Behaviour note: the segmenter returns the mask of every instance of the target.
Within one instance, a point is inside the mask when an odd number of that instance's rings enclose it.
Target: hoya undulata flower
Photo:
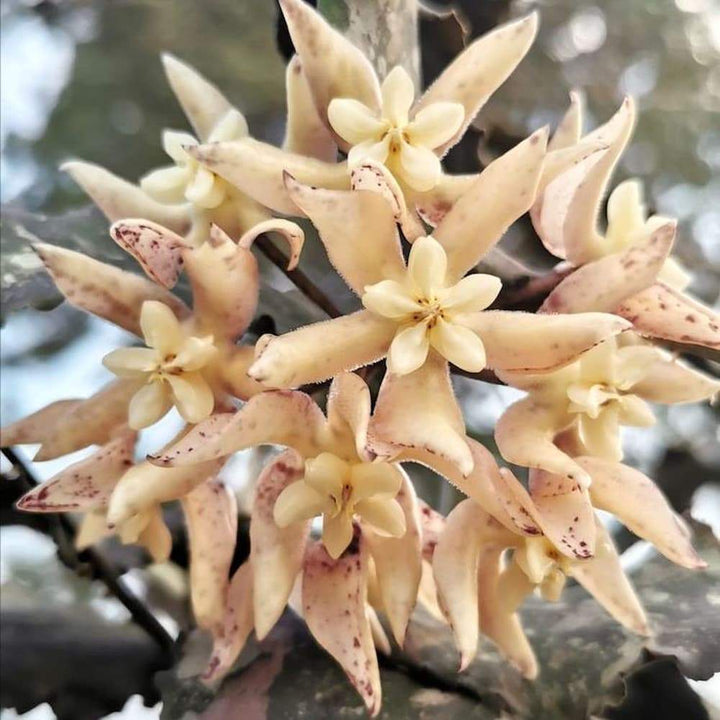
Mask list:
[[[720,383],[675,360],[668,354],[653,346],[639,343],[631,337],[626,340],[609,339],[585,354],[576,362],[555,372],[543,375],[521,375],[517,373],[500,373],[505,381],[528,392],[528,396],[508,408],[496,424],[495,436],[500,450],[506,460],[523,466],[542,469],[577,481],[584,485],[590,485],[590,475],[555,443],[556,436],[571,427],[577,428],[583,453],[614,461],[622,459],[621,425],[647,426],[654,424],[654,416],[646,401],[671,404],[698,401],[714,397],[720,388]]]
[[[577,161],[577,153],[560,159],[553,171],[554,177],[538,196],[530,214],[536,229],[548,251],[579,268],[557,286],[544,303],[543,311],[568,312],[594,310],[612,311],[628,319],[642,335],[688,346],[700,346],[716,352],[720,349],[720,318],[716,312],[683,292],[690,279],[677,261],[669,256],[674,238],[675,222],[658,216],[646,218],[639,181],[631,180],[619,184],[610,195],[607,204],[607,228],[599,229],[597,223],[613,172],[631,136],[635,120],[635,103],[628,96],[615,115],[600,127],[582,138],[582,103],[578,94],[573,94],[573,102],[550,144],[556,157],[590,142],[600,142],[606,146]]]
[[[190,151],[202,164],[263,205],[283,214],[300,214],[282,182],[285,170],[303,184],[329,189],[349,189],[352,171],[365,161],[383,162],[398,180],[411,218],[404,230],[415,237],[422,234],[416,212],[434,226],[476,179],[476,175],[451,176],[441,172],[440,159],[456,144],[492,93],[505,81],[526,54],[537,31],[537,16],[532,14],[494,30],[470,44],[414,103],[415,90],[409,77],[400,66],[389,73],[382,85],[365,55],[327,23],[319,13],[301,0],[282,0],[281,5],[307,84],[308,94],[319,120],[332,135],[338,149],[348,154],[348,163],[329,162],[287,151],[250,139],[203,145]]]
[[[302,582],[302,613],[315,637],[340,663],[373,713],[379,709],[379,675],[373,642],[386,647],[368,600],[371,562],[380,603],[398,642],[402,644],[410,614],[417,600],[422,572],[422,543],[417,500],[410,480],[398,464],[375,461],[367,443],[371,423],[369,389],[358,376],[343,372],[335,378],[329,391],[327,417],[306,394],[295,391],[267,391],[256,396],[235,414],[216,415],[194,427],[185,437],[151,460],[163,467],[188,470],[243,448],[261,444],[283,445],[290,448],[267,466],[259,478],[250,526],[251,550],[248,569],[237,571],[246,585],[229,599],[226,634],[215,637],[215,650],[207,674],[211,678],[227,673],[252,627],[262,639],[282,615],[298,576]],[[310,518],[323,514],[322,542],[309,541]]]
[[[432,189],[437,183],[441,173],[440,160],[433,150],[445,144],[452,138],[463,123],[465,107],[459,102],[438,102],[427,105],[411,119],[410,114],[415,92],[412,80],[403,67],[397,66],[390,72],[381,85],[381,106],[379,114],[357,100],[349,98],[333,98],[327,109],[328,119],[335,132],[351,146],[348,155],[348,165],[351,170],[369,158],[385,164],[397,178],[413,189],[420,192]]]
[[[447,257],[445,250],[433,237],[429,236],[416,240],[411,249],[405,278],[401,281],[387,280],[366,287],[361,299],[365,307],[375,313],[398,323],[399,327],[391,343],[388,354],[388,371],[402,376],[415,370],[423,364],[431,347],[455,365],[467,371],[480,371],[486,366],[486,355],[481,338],[462,322],[463,314],[482,311],[490,305],[500,291],[501,283],[498,277],[480,274],[469,275],[450,287],[446,287]]]
[[[202,166],[187,152],[187,148],[197,146],[199,141],[190,134],[167,130],[163,134],[162,144],[165,151],[174,162],[173,166],[152,171],[140,179],[140,187],[152,197],[161,202],[172,203],[188,202],[200,209],[212,209],[217,207],[226,199],[228,192],[224,181]],[[248,132],[246,121],[238,111],[232,109],[220,119],[207,139],[209,143],[235,139],[246,136]]]
[[[347,547],[352,537],[353,519],[356,515],[382,534],[397,537],[405,533],[405,521],[403,512],[395,499],[402,483],[402,475],[389,463],[349,463],[335,455],[327,452],[305,461],[305,471],[302,479],[286,488],[277,500],[274,509],[275,522],[282,528],[294,522],[314,517],[321,514],[323,518],[323,542],[330,556],[336,560]]]
[[[431,237],[417,238],[406,265],[396,224],[396,208],[387,194],[365,190],[343,191],[311,188],[286,177],[289,195],[315,224],[333,265],[366,306],[364,310],[336,319],[300,328],[279,337],[267,337],[258,343],[256,359],[248,372],[253,379],[272,387],[293,387],[323,380],[341,372],[388,357],[388,371],[377,402],[378,435],[391,435],[399,448],[422,447],[454,461],[466,476],[472,470],[473,458],[465,439],[464,425],[448,376],[448,361],[466,369],[499,368],[527,372],[546,372],[571,362],[602,339],[624,330],[629,324],[615,316],[602,314],[548,315],[484,310],[499,291],[500,281],[484,274],[464,277],[497,242],[507,227],[531,204],[543,165],[545,132],[539,131],[491,164],[439,224]]]
[[[147,301],[142,306],[140,321],[147,348],[120,348],[105,356],[103,363],[107,368],[120,377],[141,379],[146,384],[133,396],[129,406],[129,425],[134,429],[141,429],[155,423],[175,405],[183,418],[189,423],[197,423],[210,415],[214,406],[213,391],[202,373],[218,352],[211,336],[199,337],[189,334],[180,324],[170,308],[156,301]]]

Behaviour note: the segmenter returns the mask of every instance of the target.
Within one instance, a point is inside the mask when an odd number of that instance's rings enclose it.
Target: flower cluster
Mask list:
[[[400,646],[418,602],[452,627],[464,668],[473,660],[481,632],[528,678],[538,670],[516,610],[536,588],[546,600],[557,600],[568,576],[575,578],[623,625],[645,635],[650,627],[597,510],[608,511],[674,562],[688,568],[702,567],[685,526],[650,479],[622,463],[621,425],[646,426],[655,422],[650,403],[698,402],[717,394],[720,384],[675,358],[656,341],[719,349],[718,316],[683,292],[689,279],[671,255],[675,221],[645,215],[637,181],[620,184],[610,196],[606,231],[595,226],[602,197],[632,128],[634,112],[630,98],[607,124],[583,137],[578,94],[551,141],[543,128],[472,176],[446,176],[440,163],[488,98],[522,60],[536,32],[535,14],[504,26],[472,43],[417,101],[411,78],[398,66],[380,83],[366,57],[301,0],[280,0],[297,53],[287,67],[288,125],[282,149],[253,139],[240,112],[209,82],[176,58],[163,56],[168,79],[198,137],[167,131],[162,142],[175,166],[152,171],[135,186],[96,166],[74,161],[65,167],[112,221],[110,236],[140,263],[145,279],[60,247],[38,244],[36,251],[67,301],[135,334],[146,347],[117,348],[102,361],[117,378],[90,398],[56,402],[2,430],[2,445],[40,443],[35,460],[49,460],[92,445],[99,449],[26,495],[18,506],[27,511],[84,513],[77,541],[82,548],[111,534],[146,547],[156,562],[166,560],[172,546],[161,505],[180,499],[188,527],[191,598],[197,622],[215,641],[204,679],[211,683],[227,674],[252,631],[260,641],[271,631],[288,605],[302,616],[314,637],[340,664],[374,716],[381,705],[377,652],[390,652],[386,626]],[[360,301],[355,312],[248,343],[245,335],[257,309],[260,273],[250,246],[261,233],[280,233],[290,248],[289,267],[297,265],[305,236],[299,226],[272,213],[310,218],[332,265]],[[512,223],[528,211],[546,248],[570,265],[535,314],[502,309],[502,279],[475,270]],[[529,471],[525,484],[468,434],[451,381],[451,368],[474,376],[484,371],[528,394],[503,412],[494,435],[503,458]],[[233,453],[261,445],[283,447],[256,478],[248,560],[229,578],[237,531],[237,507],[218,474]],[[407,465],[426,464],[467,496],[445,519],[417,498]],[[186,423],[180,434],[146,459],[133,460],[137,432],[154,424],[174,406]],[[384,362],[384,375],[375,401],[363,376],[352,371]],[[192,289],[192,309],[170,291],[184,272]],[[330,380],[324,412],[305,387]]]

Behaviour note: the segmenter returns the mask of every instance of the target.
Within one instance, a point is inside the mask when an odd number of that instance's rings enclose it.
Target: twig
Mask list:
[[[299,268],[292,270],[287,270],[288,260],[284,253],[276,247],[267,235],[261,235],[254,242],[255,246],[277,267],[281,270],[286,277],[318,307],[332,318],[340,317],[342,313],[327,294],[323,291]]]
[[[94,548],[89,548],[79,553],[75,549],[73,541],[75,530],[67,518],[61,515],[52,515],[45,518],[52,536],[58,545],[63,561],[77,571],[85,563],[91,567],[95,575],[129,612],[134,622],[148,633],[158,644],[169,662],[174,654],[175,640],[141,600],[132,592],[116,567]],[[2,448],[2,452],[18,474],[18,480],[28,491],[38,485],[32,473],[22,459],[10,448]]]

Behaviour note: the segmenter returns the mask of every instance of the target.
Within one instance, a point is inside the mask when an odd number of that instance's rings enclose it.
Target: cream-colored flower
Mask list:
[[[402,67],[396,66],[387,76],[381,86],[382,103],[379,114],[359,101],[351,98],[334,98],[328,106],[328,119],[335,132],[351,146],[348,155],[348,165],[352,169],[368,158],[383,163],[400,179],[419,192],[430,190],[436,185],[441,173],[440,161],[434,150],[449,141],[463,124],[465,113],[462,103],[445,101],[428,104],[410,120],[410,114],[415,92],[411,78]]]
[[[515,551],[513,559],[522,570],[532,584],[539,587],[542,597],[547,600],[555,601],[559,599],[565,584],[567,576],[571,574],[571,566],[572,560],[559,552],[551,542],[543,536],[525,538],[524,544]]]
[[[399,537],[405,533],[405,520],[403,511],[395,498],[402,484],[402,475],[390,463],[350,463],[331,453],[326,452],[305,461],[305,472],[302,479],[290,485],[280,494],[274,507],[274,519],[280,527],[323,514],[323,542],[330,556],[337,559],[347,547],[352,539],[354,514],[358,516],[384,535]]]
[[[151,197],[162,203],[179,203],[188,202],[199,208],[206,209],[216,208],[226,199],[228,187],[224,180],[202,166],[187,152],[187,148],[199,146],[199,141],[189,133],[166,130],[163,134],[162,144],[165,151],[174,161],[174,165],[152,171],[140,179],[140,187]],[[208,138],[208,142],[216,142],[236,140],[246,136],[249,132],[245,118],[237,111],[232,108],[216,125]]]
[[[633,335],[623,339],[612,338],[604,341],[567,367],[544,375],[526,375],[499,372],[500,377],[509,384],[527,391],[528,396],[512,405],[503,413],[496,426],[495,437],[503,457],[510,462],[527,467],[541,469],[578,482],[585,487],[590,484],[590,475],[570,455],[588,455],[616,462],[623,458],[620,427],[624,425],[644,427],[654,424],[654,416],[647,402],[670,404],[701,401],[718,393],[720,383],[678,362],[667,353],[649,344],[643,344]],[[572,429],[578,432],[579,447],[569,453],[555,440],[559,434]]]
[[[605,237],[608,254],[623,251],[629,247],[648,240],[653,233],[671,221],[666,217],[655,215],[648,217],[643,200],[642,186],[639,180],[631,179],[618,184],[608,198],[607,211],[608,222]],[[667,256],[657,277],[661,281],[680,290],[685,289],[692,278],[675,258]]]
[[[196,423],[209,416],[214,406],[214,393],[201,371],[213,360],[217,352],[212,336],[199,337],[187,334],[169,307],[158,301],[146,301],[142,306],[140,322],[147,348],[120,348],[105,356],[103,363],[107,368],[120,377],[145,379],[145,385],[133,396],[128,409],[130,426],[135,429],[141,429],[153,424],[168,412],[172,405],[176,406],[181,415],[187,422]]]
[[[482,274],[472,274],[447,287],[447,256],[444,248],[432,236],[417,239],[412,247],[404,281],[386,280],[365,287],[361,302],[371,312],[394,321],[399,325],[388,352],[388,367],[391,373],[403,375],[414,371],[424,363],[431,346],[450,362],[469,372],[478,372],[486,366],[486,355],[481,337],[462,322],[463,314],[482,311],[490,305],[497,296],[502,285],[498,277]]]

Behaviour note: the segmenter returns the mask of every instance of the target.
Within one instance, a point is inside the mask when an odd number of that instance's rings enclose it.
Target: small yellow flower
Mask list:
[[[147,174],[140,181],[141,188],[149,195],[160,202],[167,203],[178,203],[189,202],[198,208],[211,209],[218,207],[226,198],[228,188],[226,182],[202,165],[186,151],[188,147],[198,147],[199,141],[189,133],[166,130],[163,134],[163,148],[176,165],[158,169]],[[215,126],[207,141],[216,142],[235,140],[246,136],[248,132],[246,121],[238,111],[230,110]]]
[[[442,101],[430,104],[419,111],[411,120],[409,116],[414,97],[414,87],[411,79],[403,67],[397,66],[388,75],[381,86],[382,108],[379,117],[369,108],[358,100],[347,98],[334,98],[328,106],[328,119],[334,130],[352,146],[348,155],[348,163],[351,170],[369,158],[385,164],[396,176],[415,190],[423,192],[432,189],[437,183],[441,174],[440,160],[434,151],[452,138],[464,122],[465,112],[462,103]]]
[[[331,557],[338,558],[350,544],[353,534],[353,518],[356,514],[381,534],[393,537],[401,537],[405,532],[405,517],[401,507],[395,498],[402,486],[402,476],[396,467],[388,463],[348,462],[331,453],[325,452],[306,461],[304,478],[288,486],[279,496],[274,507],[274,517],[277,524],[282,527],[323,514],[323,542]]]
[[[119,348],[104,357],[103,364],[117,376],[131,378],[144,378],[147,382],[133,397],[129,406],[129,424],[134,430],[148,427],[165,415],[172,405],[176,405],[181,415],[187,422],[196,423],[210,415],[214,406],[214,393],[201,371],[213,360],[217,352],[212,336],[199,337],[187,335],[170,308],[159,301],[145,301],[142,306],[140,322],[147,348]]]
[[[567,576],[571,574],[572,560],[563,554],[544,536],[526,537],[523,544],[514,552],[513,560],[524,573],[532,584],[539,587],[542,597],[546,600],[555,601],[559,599],[564,588]]]
[[[485,348],[479,335],[463,323],[463,314],[485,310],[500,292],[501,282],[497,277],[483,274],[469,275],[450,287],[446,286],[447,256],[443,247],[432,236],[419,239],[413,244],[404,281],[386,280],[366,287],[362,300],[364,306],[372,312],[397,322],[399,327],[390,346],[388,357],[388,367],[392,373],[403,375],[412,372],[423,365],[431,346],[450,362],[467,371],[478,372],[486,366]]]

